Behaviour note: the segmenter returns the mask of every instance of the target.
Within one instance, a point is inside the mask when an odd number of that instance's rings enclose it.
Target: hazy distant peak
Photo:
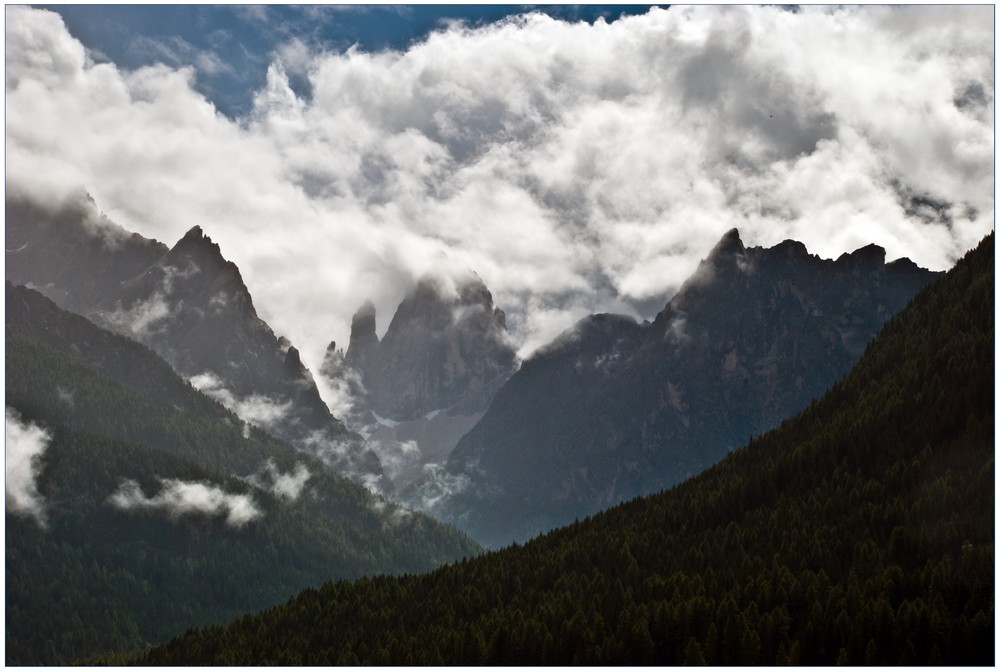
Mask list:
[[[359,336],[370,334],[375,334],[376,326],[376,309],[374,305],[370,300],[366,300],[355,313],[352,319],[351,334],[352,342],[356,335]]]

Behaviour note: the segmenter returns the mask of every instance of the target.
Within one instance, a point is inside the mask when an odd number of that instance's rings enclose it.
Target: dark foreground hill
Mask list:
[[[395,506],[335,473],[329,466],[246,424],[216,402],[195,391],[148,348],[64,311],[35,291],[6,284],[7,497],[5,539],[6,628],[5,661],[11,665],[58,664],[115,650],[138,649],[166,640],[192,626],[229,621],[236,616],[281,602],[304,589],[331,579],[427,570],[479,550],[469,538],[424,516]],[[33,452],[30,479],[25,470],[11,470],[10,463],[24,463]]]
[[[805,410],[698,476],[665,492],[634,501],[531,541],[422,575],[332,583],[303,593],[286,604],[221,627],[191,632],[134,660],[146,664],[359,664],[646,664],[708,663],[713,664],[994,664],[994,235],[990,235],[939,282],[921,292],[901,314],[889,321],[850,374]]]

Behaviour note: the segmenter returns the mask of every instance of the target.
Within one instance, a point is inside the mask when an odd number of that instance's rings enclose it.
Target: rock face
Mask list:
[[[43,207],[24,199],[8,198],[5,203],[5,278],[15,284],[29,285],[67,310],[82,314],[106,297],[118,291],[123,283],[137,276],[168,252],[166,245],[126,231],[99,213],[93,200],[85,193],[53,207]]]
[[[114,239],[125,242],[109,246],[107,234],[95,235],[87,222],[94,203],[75,206],[45,220],[7,202],[7,280],[33,284],[60,306],[84,315],[99,325],[132,337],[156,351],[197,388],[223,403],[245,420],[328,462],[344,475],[376,489],[392,491],[375,453],[353,432],[332,415],[321,398],[310,373],[302,364],[297,350],[286,340],[277,338],[268,325],[258,317],[237,265],[225,259],[220,249],[197,225],[171,248],[116,230]],[[81,260],[62,246],[65,239],[82,241],[84,252]],[[19,257],[29,250],[34,254],[30,266]]]
[[[499,391],[487,413],[453,450],[446,469],[406,492],[414,503],[433,501],[432,510],[490,546],[522,539],[633,497],[658,491],[703,470],[727,453],[801,409],[849,370],[880,326],[936,275],[905,259],[885,264],[885,250],[871,245],[831,262],[809,254],[801,243],[787,241],[769,249],[745,248],[735,228],[725,235],[653,323],[639,324],[625,316],[599,315],[588,317],[529,359]]]
[[[381,342],[376,335],[376,308],[368,301],[354,315],[349,345],[345,354],[338,351],[333,343],[326,353],[322,374],[348,388],[356,404],[352,420],[363,429],[397,485],[411,481],[428,462],[444,460],[459,438],[480,418],[496,392],[517,367],[517,356],[507,336],[503,311],[494,305],[491,293],[477,275],[469,273],[457,278],[422,277],[400,304]]]
[[[398,421],[414,420],[436,410],[460,408],[467,413],[484,410],[496,389],[510,376],[516,366],[516,355],[507,338],[504,313],[493,304],[492,295],[477,275],[470,273],[450,287],[443,280],[432,277],[421,278],[399,306],[381,342],[375,334],[375,308],[367,301],[353,318],[350,343],[344,362],[360,373],[366,392],[364,404],[379,415]]]

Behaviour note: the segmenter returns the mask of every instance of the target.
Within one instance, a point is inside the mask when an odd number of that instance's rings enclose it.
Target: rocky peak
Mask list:
[[[866,270],[871,272],[876,270],[885,264],[886,250],[880,246],[873,244],[869,244],[850,253],[841,255],[837,260],[837,265],[845,265],[854,270]]]
[[[809,254],[805,245],[801,242],[795,240],[787,239],[772,247],[770,251],[776,256],[790,259],[801,259],[808,258]]]
[[[712,249],[705,261],[710,264],[717,265],[725,261],[734,257],[746,255],[746,249],[741,239],[737,228],[732,228],[724,234],[720,240]]]
[[[396,420],[406,420],[461,403],[471,394],[478,398],[498,380],[506,379],[516,366],[516,355],[506,333],[504,312],[494,305],[492,295],[477,274],[470,272],[455,278],[426,275],[418,279],[399,305],[383,338],[379,341],[375,331],[375,309],[369,300],[360,308],[353,318],[350,342],[344,362],[363,377],[367,405],[379,415]],[[331,358],[330,371],[336,370]]]
[[[231,268],[239,276],[239,271],[233,263],[226,260],[223,256],[220,246],[204,233],[200,226],[195,225],[177,242],[167,255],[166,259],[176,259],[180,257],[190,258],[201,266],[213,266]]]
[[[284,363],[286,370],[296,375],[302,375],[306,369],[302,363],[299,351],[294,346],[290,346],[285,355]]]
[[[194,225],[182,238],[182,240],[190,240],[194,241],[203,239],[205,236],[202,229],[199,225]]]
[[[370,366],[379,344],[379,340],[376,333],[376,308],[370,300],[366,300],[353,316],[349,342],[346,354],[344,358],[347,364],[357,369],[364,369]]]

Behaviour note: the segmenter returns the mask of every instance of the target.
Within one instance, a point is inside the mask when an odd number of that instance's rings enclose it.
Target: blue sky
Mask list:
[[[231,118],[245,114],[251,108],[253,92],[264,85],[267,67],[275,48],[296,38],[314,50],[341,52],[355,45],[363,51],[402,50],[452,21],[460,20],[473,27],[493,22],[511,15],[535,10],[566,21],[592,23],[600,17],[612,22],[622,15],[644,14],[651,5],[472,5],[38,5],[61,15],[70,32],[90,50],[96,61],[107,60],[129,70],[159,62],[175,67],[190,65],[198,71],[194,87],[215,103],[217,109]],[[309,95],[307,78],[292,75],[289,82],[297,93]]]

